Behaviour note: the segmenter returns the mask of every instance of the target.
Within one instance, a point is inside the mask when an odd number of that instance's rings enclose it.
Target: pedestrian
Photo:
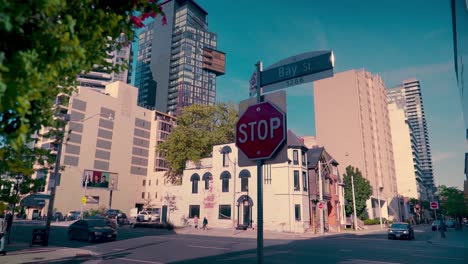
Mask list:
[[[194,226],[196,230],[198,228],[199,220],[197,214],[196,216],[195,214],[194,218],[193,222],[194,220]]]
[[[0,254],[4,256],[6,253],[5,249],[4,251],[5,242],[5,238],[6,232],[5,234],[6,228],[6,220],[4,217],[3,212],[1,212],[0,215]]]
[[[208,221],[206,217],[204,217],[203,224],[203,230],[206,230],[207,228]]]
[[[5,216],[5,235],[8,235],[7,242],[9,244],[10,244],[11,228],[12,228],[13,218],[11,211],[9,211]]]

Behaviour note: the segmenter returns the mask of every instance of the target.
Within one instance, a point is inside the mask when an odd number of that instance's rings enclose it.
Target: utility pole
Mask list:
[[[353,214],[354,212],[353,222],[355,231],[357,231],[358,227],[357,226],[357,216],[356,207],[355,196],[354,179],[353,174],[351,174],[352,193],[353,203]]]
[[[50,175],[49,185],[51,190],[47,213],[46,224],[45,230],[46,234],[45,245],[47,246],[49,242],[50,232],[50,228],[51,222],[56,191],[56,185],[60,168],[60,164],[62,151],[62,145],[64,140],[66,123],[70,119],[69,115],[65,114],[67,115],[63,115],[64,120],[64,124],[62,126],[60,138],[58,140],[58,148],[56,160],[55,162],[54,173]]]
[[[321,170],[322,172],[320,157],[318,163],[318,168],[319,186],[319,203],[323,203],[323,190],[322,175]],[[320,234],[323,235],[324,235],[324,219],[323,210],[325,209],[321,208],[323,209],[319,209],[320,229]]]

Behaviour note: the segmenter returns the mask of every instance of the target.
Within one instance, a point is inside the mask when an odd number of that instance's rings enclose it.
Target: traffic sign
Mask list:
[[[86,196],[83,196],[81,200],[82,204],[86,204],[87,203],[87,199]]]
[[[263,92],[268,92],[292,86],[298,85],[333,76],[334,60],[334,56],[332,51],[317,51],[313,52],[309,52],[287,58],[272,65],[261,72],[260,79],[260,86],[263,90]]]
[[[323,209],[323,204],[321,201],[318,205],[319,210],[320,209]]]
[[[438,202],[434,202],[434,201],[430,203],[431,209],[439,209],[439,207]]]
[[[261,103],[249,106],[242,116],[239,119],[236,125],[236,146],[251,160],[258,160],[271,158],[286,139],[286,115],[274,105],[268,102]]]

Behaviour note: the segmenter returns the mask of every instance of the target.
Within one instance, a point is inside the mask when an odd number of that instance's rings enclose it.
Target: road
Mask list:
[[[395,263],[468,263],[468,247],[462,248],[448,245],[444,246],[437,245],[430,243],[438,233],[430,231],[430,226],[417,226],[415,230],[415,240],[411,241],[395,240],[388,240],[385,234],[354,235],[350,234],[298,240],[265,240],[265,263],[339,263],[343,264],[362,263],[388,264]],[[94,244],[76,241],[68,242],[65,237],[62,242],[69,247],[80,247],[91,250],[96,253],[96,257],[84,256],[68,259],[63,259],[47,263],[90,263],[121,264],[144,263],[151,264],[172,263],[256,263],[256,239],[251,239],[224,237],[217,237],[198,235],[177,235],[169,232],[149,229],[125,229],[119,231],[119,240],[114,242]],[[453,231],[448,231],[447,239],[451,238]],[[63,240],[56,240],[53,244],[60,245]],[[61,236],[57,231],[57,237]],[[465,230],[464,235],[468,234]]]

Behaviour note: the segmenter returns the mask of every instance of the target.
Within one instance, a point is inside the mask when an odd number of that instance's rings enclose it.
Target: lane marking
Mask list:
[[[115,258],[117,259],[127,261],[134,262],[143,263],[158,264],[164,264],[163,262],[159,262],[149,261],[141,260],[126,258]]]
[[[468,261],[468,259],[464,258],[459,258],[443,257],[435,256],[419,255],[412,255],[410,256],[422,257],[426,258],[441,259],[457,260],[461,260]]]
[[[230,250],[229,248],[213,247],[205,246],[189,245],[188,246],[188,247],[199,248],[210,249],[225,250]]]

